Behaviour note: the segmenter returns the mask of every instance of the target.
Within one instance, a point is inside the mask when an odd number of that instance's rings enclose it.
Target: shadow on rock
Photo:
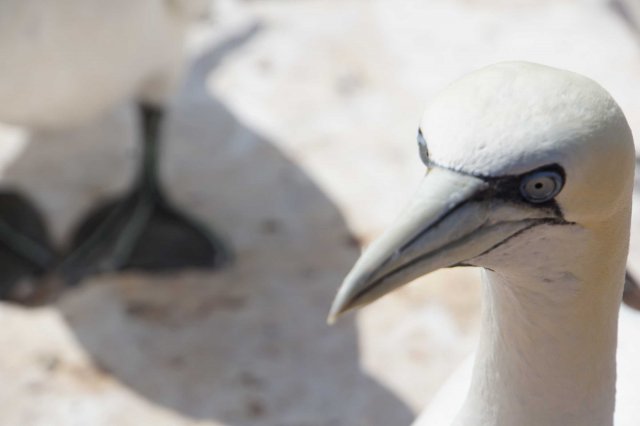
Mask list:
[[[166,152],[162,174],[172,199],[225,234],[235,248],[236,262],[232,267],[214,274],[194,271],[160,276],[133,274],[98,277],[66,294],[58,305],[79,342],[103,370],[149,401],[189,419],[216,421],[235,426],[381,426],[409,424],[412,414],[404,403],[360,369],[357,331],[351,318],[331,328],[324,323],[335,289],[359,253],[338,209],[309,176],[266,138],[247,127],[210,93],[205,81],[226,53],[250,39],[256,28],[203,54],[194,64],[168,124]],[[122,119],[113,131],[100,133],[125,140],[120,156],[96,158],[95,162],[119,161],[130,166],[132,120]],[[113,172],[106,184],[111,190],[85,184],[84,191],[97,195],[123,186],[133,173]],[[53,215],[65,198],[51,189],[48,211]],[[19,161],[44,156],[30,145]],[[58,218],[59,234],[73,222],[72,218]],[[38,144],[47,144],[47,135],[40,135]],[[68,161],[73,162],[74,147],[70,148]]]

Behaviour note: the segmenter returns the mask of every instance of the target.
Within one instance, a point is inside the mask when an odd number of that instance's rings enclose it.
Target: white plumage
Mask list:
[[[640,367],[637,362],[640,358],[640,313],[623,305],[620,312],[618,336],[617,361],[616,406],[613,425],[618,426],[636,426],[638,422],[638,414],[640,410],[640,394],[637,390],[640,379]],[[413,426],[449,425],[456,416],[462,407],[471,382],[474,358],[473,354],[467,358],[448,379],[439,390],[425,410],[414,423]]]
[[[609,94],[596,83],[577,74],[529,63],[502,63],[477,71],[454,83],[435,99],[422,120],[419,144],[429,171],[413,199],[394,225],[367,249],[345,280],[332,306],[332,317],[366,304],[421,275],[443,267],[470,265],[483,267],[483,311],[479,346],[473,362],[469,359],[444,387],[415,425],[500,426],[579,425],[612,426],[616,391],[616,340],[629,237],[634,167],[634,145],[624,114]],[[639,370],[635,365],[640,317],[626,308],[621,315],[618,394],[615,426],[637,425],[640,417]]]
[[[203,0],[65,0],[8,0],[0,2],[0,112],[0,121],[21,126],[34,127],[69,126],[97,115],[125,99],[137,97],[145,101],[164,102],[176,84],[183,62],[183,37],[187,24],[198,15],[206,12],[207,2]]]

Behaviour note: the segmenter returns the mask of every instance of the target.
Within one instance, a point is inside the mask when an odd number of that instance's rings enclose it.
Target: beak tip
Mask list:
[[[332,313],[331,312],[328,316],[326,321],[329,326],[335,325],[335,324],[337,321],[339,315],[336,315]]]
[[[345,309],[334,311],[335,310],[330,311],[330,312],[327,318],[327,324],[331,326],[335,325],[343,316],[343,315],[351,310],[351,309],[347,308]]]
[[[338,295],[334,301],[331,308],[326,322],[330,325],[334,325],[341,316],[348,311],[351,310],[351,305],[344,300]]]
[[[327,324],[330,325],[334,325],[342,314],[343,310],[334,305],[331,309],[327,318]]]

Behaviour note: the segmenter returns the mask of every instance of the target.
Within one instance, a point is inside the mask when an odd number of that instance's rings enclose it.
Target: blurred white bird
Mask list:
[[[98,209],[81,225],[60,268],[71,283],[90,273],[128,268],[155,270],[188,266],[214,267],[226,258],[225,246],[206,229],[170,206],[163,195],[157,176],[158,146],[164,108],[179,82],[184,62],[183,46],[185,31],[190,22],[208,13],[209,0],[4,0],[0,5],[0,121],[30,128],[58,128],[77,124],[103,113],[125,99],[131,98],[140,104],[141,139],[145,146],[139,178],[129,194]],[[27,200],[16,194],[4,194],[0,199],[0,268],[4,272],[0,284],[0,297],[8,295],[14,282],[25,274],[37,274],[54,266],[56,259],[37,211]]]
[[[622,111],[608,93],[595,82],[577,74],[531,63],[502,63],[482,69],[455,82],[436,98],[422,120],[418,142],[428,172],[412,201],[393,226],[366,250],[344,281],[333,304],[330,318],[367,304],[419,276],[444,267],[471,265],[484,268],[482,325],[477,352],[445,387],[415,425],[506,426],[613,425],[616,395],[618,400],[615,418],[616,426],[637,425],[640,417],[640,369],[635,365],[639,351],[635,349],[640,337],[640,316],[626,307],[621,314],[618,378],[616,394],[616,355],[618,320],[628,249],[635,156],[631,132]]]

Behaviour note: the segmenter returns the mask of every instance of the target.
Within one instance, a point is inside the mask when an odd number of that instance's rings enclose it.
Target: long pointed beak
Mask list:
[[[491,184],[480,178],[437,167],[430,170],[421,183],[411,202],[390,229],[370,245],[357,262],[345,279],[333,303],[329,317],[330,324],[341,314],[368,304],[395,289],[423,275],[441,268],[470,263],[472,259],[490,251],[515,234],[549,219],[549,212],[524,207],[493,197]]]

